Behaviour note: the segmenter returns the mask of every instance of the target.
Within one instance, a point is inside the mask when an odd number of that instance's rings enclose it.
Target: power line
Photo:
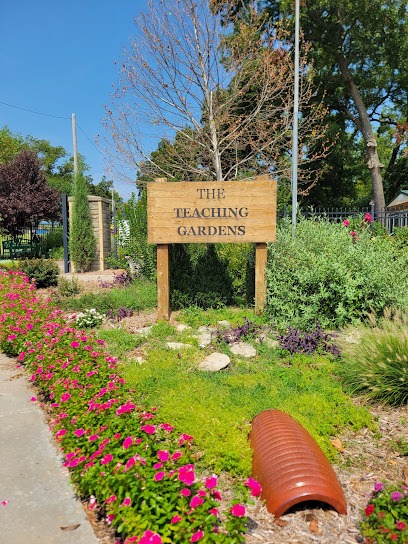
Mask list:
[[[50,117],[54,118],[67,120],[71,120],[71,118],[70,117],[58,116],[41,112],[39,112],[26,108],[21,107],[14,105],[1,101],[0,100],[0,104],[6,105],[6,106],[25,111],[39,115]],[[104,157],[104,155],[94,143],[88,136],[85,132],[79,125],[78,122],[76,125],[81,131],[87,139],[100,154]]]
[[[6,106],[25,111],[39,115],[50,117],[67,120],[71,120],[72,119],[68,117],[58,116],[50,114],[39,112],[25,108],[6,103],[0,100],[0,104],[6,105]]]
[[[84,131],[77,122],[77,126],[84,135],[93,146],[103,157],[105,156],[95,144],[87,135]]]

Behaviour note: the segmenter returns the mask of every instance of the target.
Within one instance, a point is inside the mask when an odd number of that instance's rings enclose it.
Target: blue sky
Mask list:
[[[118,69],[114,62],[120,59],[122,49],[134,32],[133,19],[142,11],[147,10],[147,0],[72,0],[68,2],[44,0],[21,0],[17,2],[2,2],[0,13],[0,102],[46,114],[69,118],[61,119],[40,115],[0,104],[0,127],[7,125],[13,133],[19,133],[50,141],[53,146],[62,146],[72,155],[73,151],[71,114],[75,112],[77,123],[82,130],[77,128],[78,151],[85,156],[95,183],[99,182],[103,174],[112,179],[104,170],[104,156],[94,143],[93,136],[101,132],[104,112],[103,104],[108,103],[113,84],[117,81]],[[114,179],[116,190],[127,199],[136,186]]]

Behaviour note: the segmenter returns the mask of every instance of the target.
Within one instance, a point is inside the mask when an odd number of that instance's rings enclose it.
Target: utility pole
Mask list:
[[[76,116],[73,112],[72,115],[72,122],[73,142],[74,162],[74,175],[76,176],[78,172],[78,165],[77,146],[76,125]]]
[[[295,56],[294,79],[294,100],[293,123],[292,161],[292,224],[294,231],[296,227],[297,204],[298,166],[298,112],[299,78],[299,0],[296,0],[295,15]]]

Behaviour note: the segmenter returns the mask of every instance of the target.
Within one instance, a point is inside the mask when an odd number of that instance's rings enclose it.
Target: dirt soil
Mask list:
[[[350,430],[336,437],[339,451],[338,464],[332,465],[342,486],[347,502],[347,515],[340,515],[327,505],[305,503],[300,507],[296,507],[276,521],[259,499],[254,504],[248,506],[248,530],[244,537],[247,544],[349,544],[364,542],[357,525],[361,520],[361,513],[365,507],[375,483],[380,482],[392,484],[408,483],[408,457],[400,455],[394,443],[400,438],[408,439],[408,406],[394,408],[378,405],[366,405],[362,399],[354,399],[356,404],[365,406],[372,414],[378,425],[378,432],[373,432],[366,428],[356,432]],[[93,523],[96,535],[103,544],[115,544],[118,540],[100,517],[97,510],[90,511],[87,504],[83,504],[88,518]],[[157,322],[157,311],[146,311],[126,319],[125,327],[128,333]],[[230,489],[233,483],[228,475],[221,475],[219,482],[223,497],[222,506],[226,508],[232,496]],[[90,280],[89,276],[94,273],[88,273],[88,278],[84,281],[79,274],[81,293],[102,291],[98,279]],[[49,298],[53,289],[38,290],[39,295],[44,298]],[[176,323],[174,312],[171,317],[171,322]]]

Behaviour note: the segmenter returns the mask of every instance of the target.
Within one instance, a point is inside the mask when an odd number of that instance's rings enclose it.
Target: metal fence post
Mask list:
[[[375,205],[373,204],[371,204],[371,214],[372,218],[371,227],[372,234],[374,234],[374,228],[375,210]],[[377,219],[378,221],[378,218]]]

